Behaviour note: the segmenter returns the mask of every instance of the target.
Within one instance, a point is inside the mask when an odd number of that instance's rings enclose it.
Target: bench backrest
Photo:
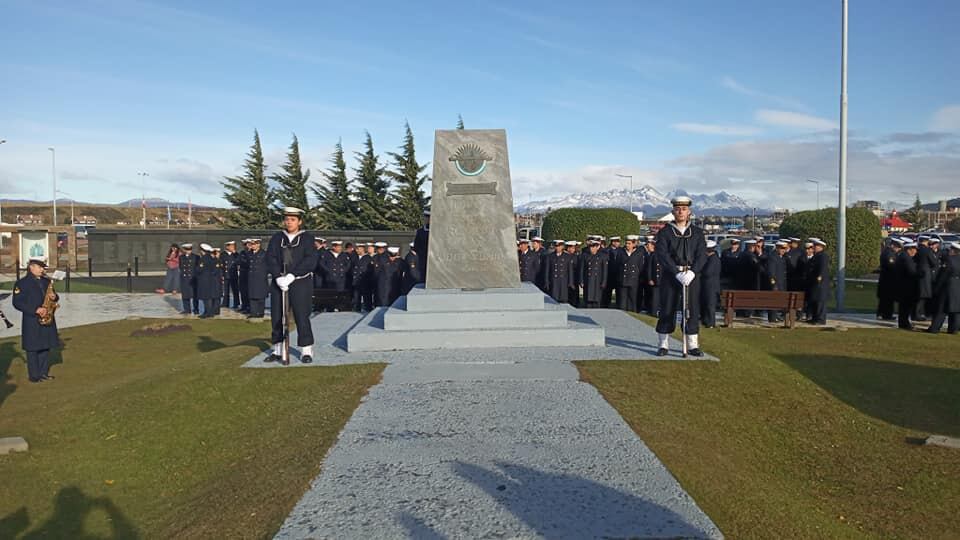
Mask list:
[[[723,290],[721,294],[723,308],[742,309],[748,308],[753,309],[772,309],[791,310],[802,309],[804,300],[804,293],[793,291],[764,291],[742,290]]]

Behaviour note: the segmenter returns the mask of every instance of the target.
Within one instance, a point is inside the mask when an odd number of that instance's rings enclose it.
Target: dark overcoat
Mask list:
[[[895,263],[896,299],[900,302],[914,302],[919,298],[920,284],[919,286],[920,277],[916,259],[910,256],[904,248],[898,255]]]
[[[408,294],[417,283],[423,282],[421,269],[419,265],[419,258],[416,252],[411,249],[404,258],[407,268],[404,274],[402,294]]]
[[[267,256],[265,251],[261,249],[255,252],[251,250],[246,257],[247,268],[248,294],[249,298],[260,300],[266,298],[269,290],[268,277],[268,270],[266,260]]]
[[[204,253],[200,258],[195,272],[196,286],[196,297],[201,300],[207,300],[220,297],[223,294],[218,294],[217,287],[217,282],[220,277],[220,272],[217,264],[217,260],[209,253]]]
[[[540,270],[540,255],[529,248],[526,252],[518,252],[518,260],[520,279],[523,282],[527,282],[536,283]]]
[[[326,251],[320,263],[324,271],[324,288],[339,291],[347,291],[352,289],[352,278],[353,260],[348,254],[341,252],[338,256],[332,251]]]
[[[428,247],[429,241],[429,226],[425,226],[418,229],[415,234],[414,245],[414,250],[417,254],[419,261],[422,282],[426,280]]]
[[[830,295],[831,286],[830,281],[829,264],[830,266],[829,257],[825,251],[815,254],[808,262],[808,267],[807,296],[812,301],[826,302]]]
[[[960,255],[948,255],[943,258],[939,269],[935,286],[935,294],[938,299],[944,299],[943,310],[946,313],[960,313]]]
[[[22,312],[21,329],[21,346],[24,351],[42,351],[58,346],[58,335],[55,317],[50,325],[41,325],[35,311],[43,305],[45,296],[50,283],[50,278],[42,276],[38,278],[29,274],[15,282],[13,292],[13,307]]]
[[[617,279],[618,287],[629,288],[635,291],[640,289],[643,285],[645,272],[644,271],[646,255],[644,249],[639,247],[629,254],[625,249],[621,251],[618,260],[618,266],[619,270]]]
[[[181,298],[185,300],[193,299],[196,292],[197,283],[196,278],[200,257],[193,253],[185,253],[180,255],[179,260],[179,266],[181,289]]]
[[[601,302],[603,289],[607,287],[608,269],[608,259],[605,253],[599,251],[595,254],[591,254],[589,251],[581,255],[581,276],[580,280],[583,287],[583,297],[585,302]]]
[[[403,276],[406,270],[406,264],[404,260],[397,257],[392,258],[386,257],[376,263],[375,271],[376,291],[377,302],[379,306],[389,306],[401,295]]]
[[[574,285],[574,277],[575,269],[574,260],[575,256],[563,252],[558,255],[554,252],[546,256],[544,260],[544,288],[546,293],[554,300],[561,303],[567,303],[569,300],[569,291]]]
[[[919,299],[933,298],[933,284],[936,277],[936,273],[939,268],[939,261],[936,253],[930,247],[922,245],[918,247],[916,258],[919,281]]]
[[[788,260],[786,256],[781,256],[777,253],[772,253],[767,256],[765,261],[764,282],[764,290],[781,291],[787,290],[787,272]]]
[[[882,299],[885,298],[896,298],[896,268],[897,252],[888,247],[882,250],[880,257],[879,275],[877,289],[877,297]]]

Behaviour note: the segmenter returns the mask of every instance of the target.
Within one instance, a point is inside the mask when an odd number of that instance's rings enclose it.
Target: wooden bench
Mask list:
[[[352,311],[353,307],[353,295],[351,291],[339,291],[332,289],[315,288],[313,292],[313,310],[321,312],[331,311],[336,309],[342,312]]]
[[[725,312],[724,319],[725,326],[730,327],[733,321],[735,310],[769,310],[785,312],[784,328],[791,328],[795,325],[796,312],[804,308],[804,293],[793,291],[765,291],[743,290],[722,290],[721,295],[721,305]]]

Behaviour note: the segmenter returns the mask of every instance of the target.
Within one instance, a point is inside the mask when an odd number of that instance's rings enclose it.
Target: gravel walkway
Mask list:
[[[350,354],[338,347],[340,336],[360,319],[354,314],[325,314],[314,317],[315,349],[316,365],[389,361],[382,383],[374,387],[351,418],[324,462],[323,470],[283,524],[277,538],[629,538],[722,537],[721,533],[634,432],[592,386],[581,382],[571,360],[607,358],[653,360],[655,332],[647,325],[616,310],[592,310],[571,315],[592,317],[606,328],[608,347],[456,350]],[[263,366],[262,357],[256,357],[247,366]]]

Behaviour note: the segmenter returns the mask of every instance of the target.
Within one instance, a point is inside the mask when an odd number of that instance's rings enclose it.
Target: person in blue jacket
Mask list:
[[[15,283],[13,291],[13,306],[22,313],[22,348],[26,353],[29,382],[35,383],[54,378],[49,373],[49,351],[60,344],[55,319],[47,325],[40,324],[40,318],[47,314],[43,306],[51,280],[45,274],[46,264],[43,258],[31,258],[28,264],[28,273]],[[56,302],[60,298],[55,292],[51,300]]]
[[[284,334],[284,310],[283,293],[287,292],[289,302],[288,309],[292,313],[297,329],[297,345],[302,348],[300,358],[302,363],[311,363],[314,340],[309,317],[313,306],[313,275],[318,263],[318,252],[314,245],[314,236],[302,229],[303,210],[287,206],[283,212],[283,229],[273,235],[268,244],[266,260],[268,271],[272,277],[271,294],[271,312],[273,353],[268,357],[268,361],[279,361],[283,359]]]

